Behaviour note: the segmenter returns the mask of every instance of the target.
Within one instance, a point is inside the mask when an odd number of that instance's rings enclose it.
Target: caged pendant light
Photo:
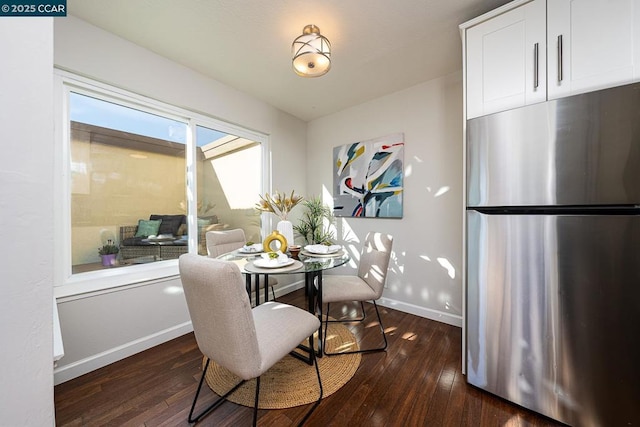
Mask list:
[[[292,59],[294,71],[300,76],[305,77],[318,77],[327,73],[331,66],[331,60],[330,43],[324,36],[320,35],[320,29],[314,25],[306,25],[303,30],[303,34],[296,38],[292,45]]]

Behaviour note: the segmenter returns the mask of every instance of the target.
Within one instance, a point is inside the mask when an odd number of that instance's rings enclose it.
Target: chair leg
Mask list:
[[[311,346],[312,351],[310,352],[316,372],[319,386],[319,391],[320,391],[318,400],[314,404],[299,423],[298,426],[299,427],[303,425],[318,406],[323,398],[323,389],[318,363],[313,346]]]
[[[253,422],[253,427],[256,427],[257,423],[258,406],[259,402],[260,382],[260,377],[256,377],[256,384],[255,401],[254,405]]]
[[[226,401],[227,397],[239,388],[243,384],[247,381],[243,380],[222,396],[220,397],[208,407],[204,410],[197,416],[193,417],[193,414],[199,394],[201,390],[206,374],[210,361],[208,357],[198,386],[197,391],[192,404],[188,417],[188,423],[195,423],[218,407]]]
[[[327,311],[326,315],[324,332],[323,341],[323,350],[325,355],[329,356],[349,354],[362,353],[368,353],[384,351],[386,350],[388,344],[386,336],[379,311],[375,300],[373,300],[374,307],[376,311],[381,333],[383,338],[384,344],[383,346],[374,348],[357,350],[352,351],[338,352],[331,353],[326,351],[326,344],[327,332],[329,320],[329,314],[330,304],[327,304]],[[357,321],[364,320],[364,307],[363,302],[361,302],[363,311],[363,318]],[[351,320],[343,320],[340,322],[351,322]]]

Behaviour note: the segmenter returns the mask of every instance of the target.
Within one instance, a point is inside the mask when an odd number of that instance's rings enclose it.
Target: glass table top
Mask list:
[[[249,271],[245,268],[250,262],[261,259],[261,254],[246,254],[240,253],[236,250],[219,256],[218,259],[235,262],[239,267],[242,273],[247,274],[290,274],[319,272],[341,266],[349,262],[351,258],[348,253],[344,250],[334,256],[328,256],[324,255],[314,256],[300,253],[297,259],[301,265],[295,264],[298,268],[293,269],[289,266],[281,268],[275,268],[261,269],[259,273],[254,270]]]

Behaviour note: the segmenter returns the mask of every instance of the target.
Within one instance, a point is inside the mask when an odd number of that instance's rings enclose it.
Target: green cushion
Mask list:
[[[160,220],[144,220],[140,219],[138,223],[137,231],[136,232],[135,237],[147,237],[151,235],[157,235],[162,221]]]
[[[203,227],[211,224],[211,221],[208,219],[200,219],[200,217],[197,221],[198,223],[198,227]]]

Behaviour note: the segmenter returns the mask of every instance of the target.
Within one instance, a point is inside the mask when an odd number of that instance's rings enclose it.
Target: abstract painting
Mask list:
[[[375,139],[334,147],[333,155],[334,171],[333,185],[334,209],[334,215],[344,217],[402,218],[403,214],[403,177],[404,137],[402,133],[398,133]]]

